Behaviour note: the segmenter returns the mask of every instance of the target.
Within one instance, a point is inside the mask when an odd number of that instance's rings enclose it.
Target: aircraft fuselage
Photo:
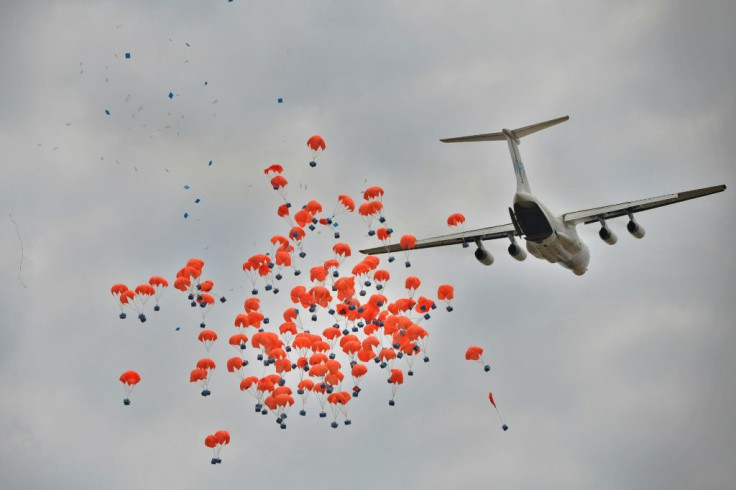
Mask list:
[[[556,263],[573,272],[577,275],[581,275],[586,272],[590,257],[588,248],[580,238],[575,227],[564,224],[560,218],[553,214],[531,193],[517,192],[514,197],[513,206],[515,217],[525,239],[528,252],[537,258],[546,260],[551,263]]]

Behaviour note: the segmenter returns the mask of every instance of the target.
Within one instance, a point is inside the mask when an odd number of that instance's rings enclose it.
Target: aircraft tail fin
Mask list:
[[[444,139],[439,140],[445,143],[471,142],[486,141],[507,141],[511,155],[512,161],[517,179],[517,193],[531,193],[522,160],[519,151],[520,138],[524,137],[557,124],[568,121],[569,115],[558,118],[512,130],[504,129],[500,132],[475,135]]]

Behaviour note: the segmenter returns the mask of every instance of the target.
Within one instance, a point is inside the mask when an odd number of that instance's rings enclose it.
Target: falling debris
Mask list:
[[[126,52],[125,54],[125,58],[128,59],[132,58],[131,57],[131,56],[130,52]]]
[[[283,98],[278,98],[277,101],[280,104],[284,103],[283,102]]]
[[[169,92],[168,97],[171,99],[173,99],[174,96],[173,92]]]
[[[109,116],[111,114],[109,110],[107,109],[105,109],[105,114]]]
[[[15,225],[17,237],[20,244],[21,251],[21,255],[18,270],[17,277],[19,281],[24,288],[27,288],[27,286],[21,278],[24,256],[24,249],[23,244],[20,233],[19,227],[16,221],[13,219],[12,214],[9,214],[9,218],[14,225]]]

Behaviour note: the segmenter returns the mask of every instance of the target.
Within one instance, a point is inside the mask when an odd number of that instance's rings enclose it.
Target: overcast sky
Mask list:
[[[736,387],[734,190],[638,215],[647,237],[638,241],[626,232],[624,218],[609,223],[620,239],[612,248],[597,237],[597,225],[578,228],[592,255],[589,270],[583,277],[531,257],[521,264],[507,255],[505,241],[487,243],[496,264],[484,268],[462,247],[418,251],[410,258],[428,296],[444,282],[456,285],[455,312],[437,311],[427,324],[431,362],[417,364],[390,408],[385,373],[371,366],[360,397],[350,402],[351,426],[332,430],[313,404],[303,419],[294,410],[281,431],[271,415],[262,417],[225,367],[233,321],[250,289],[241,265],[252,254],[269,250],[269,237],[288,229],[274,212],[280,201],[261,171],[276,161],[286,167],[291,202],[322,201],[327,209],[339,193],[358,197],[369,184],[384,187],[386,215],[396,233],[430,236],[446,233],[447,215],[462,211],[470,229],[506,223],[515,183],[506,143],[441,145],[440,138],[515,128],[569,114],[570,121],[524,139],[520,147],[532,189],[557,213],[733,182],[736,120],[735,4],[727,1],[414,2],[146,1],[4,2],[0,8],[0,147],[3,153],[0,183],[0,442],[0,482],[4,488],[426,488],[727,488],[736,476]],[[181,293],[171,288],[144,325],[131,316],[123,321],[108,289],[113,283],[140,284],[153,275],[173,277],[191,256],[205,260],[204,274],[229,301],[216,305],[206,320],[221,336],[210,354],[218,363],[207,399],[188,380],[189,371],[205,352],[196,340],[200,320]],[[344,217],[343,237],[356,249],[376,244],[357,217]],[[203,437],[222,428],[232,434],[219,465],[213,467]],[[329,259],[332,239],[326,231],[307,243],[308,261]],[[126,408],[118,375],[131,368],[144,376]],[[305,142],[317,132],[329,145],[313,169]],[[491,373],[463,359],[470,344],[484,346]],[[263,309],[276,320],[288,301],[285,294],[263,296]],[[402,257],[391,266],[394,298],[402,295]],[[487,398],[492,390],[509,430],[505,433]]]

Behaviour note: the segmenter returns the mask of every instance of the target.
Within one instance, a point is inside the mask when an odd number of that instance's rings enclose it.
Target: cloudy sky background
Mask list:
[[[486,269],[461,247],[417,252],[411,260],[429,295],[444,281],[456,285],[455,312],[438,311],[429,322],[431,363],[418,365],[390,408],[384,374],[372,367],[360,397],[351,403],[352,426],[334,430],[311,409],[308,418],[292,413],[287,431],[252,410],[252,401],[223,367],[231,352],[225,341],[250,287],[240,267],[250,255],[267,250],[268,237],[287,230],[274,211],[279,202],[261,170],[275,161],[286,165],[290,201],[330,203],[341,192],[357,197],[367,185],[382,185],[387,218],[397,232],[428,236],[446,233],[445,218],[462,211],[470,228],[506,223],[515,181],[505,143],[441,145],[439,138],[514,128],[568,114],[571,121],[524,139],[521,150],[533,190],[558,213],[733,182],[736,116],[735,8],[731,2],[482,2],[370,2],[83,1],[3,4],[0,11],[2,177],[0,181],[0,371],[0,478],[6,488],[217,488],[222,486],[336,488],[726,488],[734,477],[736,338],[734,331],[734,191],[644,213],[637,217],[648,233],[642,241],[627,235],[624,218],[610,223],[620,242],[612,248],[598,239],[595,225],[579,229],[592,254],[588,273],[582,277],[532,258],[521,264],[509,258],[502,241],[487,244],[497,263]],[[108,288],[118,281],[132,286],[158,274],[172,278],[191,256],[205,260],[204,273],[229,300],[212,311],[206,321],[222,335],[211,356],[219,362],[208,399],[188,383],[188,373],[205,351],[196,341],[199,319],[173,287],[145,325],[130,317],[122,322]],[[233,442],[222,451],[223,465],[211,466],[203,438],[218,429],[229,429]],[[374,243],[357,217],[344,219],[343,235],[356,249]],[[329,147],[313,170],[304,141],[315,132],[324,136]],[[144,376],[126,408],[118,376],[129,368]],[[326,232],[307,243],[308,259],[326,260],[332,240]],[[462,359],[470,344],[485,346],[492,373]],[[264,296],[264,311],[278,319],[283,296]],[[504,432],[486,397],[493,390],[509,430]],[[392,294],[397,297],[407,271],[396,261]]]

